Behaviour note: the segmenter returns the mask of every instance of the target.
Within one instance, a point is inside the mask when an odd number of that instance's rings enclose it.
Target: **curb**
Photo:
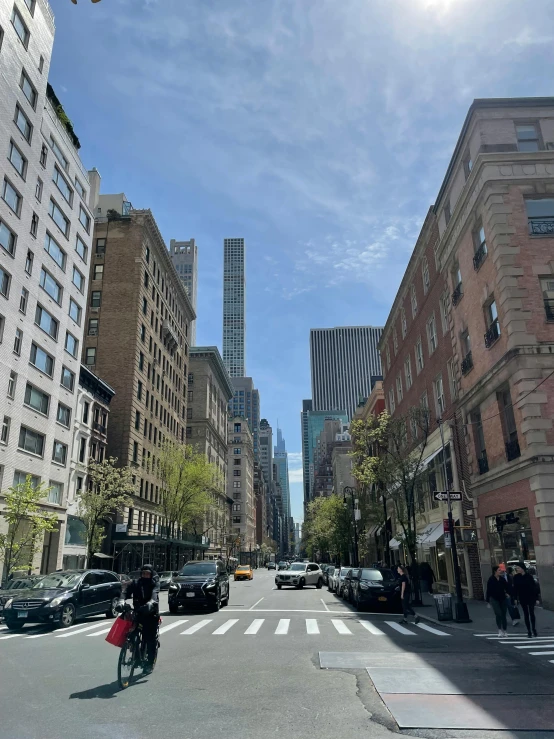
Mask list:
[[[422,619],[429,621],[437,625],[461,631],[467,633],[471,633],[474,631],[474,627],[468,628],[458,625],[453,622],[440,621],[429,616],[425,615],[418,611],[416,611],[417,615]]]

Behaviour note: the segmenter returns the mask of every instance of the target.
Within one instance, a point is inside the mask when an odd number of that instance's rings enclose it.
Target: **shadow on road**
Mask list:
[[[83,691],[70,694],[69,699],[76,699],[87,700],[90,699],[109,699],[117,697],[117,694],[122,691],[117,680],[111,683],[102,685]],[[140,679],[132,682],[132,686],[146,684],[148,681]]]

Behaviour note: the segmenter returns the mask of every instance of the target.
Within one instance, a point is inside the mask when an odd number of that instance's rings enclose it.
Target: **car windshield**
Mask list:
[[[185,565],[180,572],[180,576],[206,576],[210,575],[215,576],[216,572],[216,564],[207,562],[205,563],[197,563]]]
[[[295,563],[291,565],[289,569],[292,571],[303,571],[306,569],[306,565],[302,563]]]
[[[348,572],[349,572],[351,568],[341,568],[340,572],[340,576],[342,577],[346,576]]]
[[[361,579],[363,580],[391,582],[395,579],[390,571],[385,570],[371,569],[363,569],[361,572]]]
[[[250,566],[248,565],[241,565],[236,569],[243,570],[249,570],[250,568]]]
[[[330,575],[334,574],[335,568],[331,566],[332,567],[328,567],[326,571],[328,575]]]
[[[71,587],[79,581],[83,573],[69,572],[56,572],[50,574],[39,580],[32,585],[32,589],[41,589],[60,588]]]

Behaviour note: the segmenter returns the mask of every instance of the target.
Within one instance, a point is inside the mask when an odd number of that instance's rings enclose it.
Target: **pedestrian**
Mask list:
[[[506,580],[508,587],[508,611],[512,620],[512,626],[517,626],[521,619],[520,613],[514,600],[513,571],[511,567],[507,568],[504,563],[500,563],[499,568],[502,574],[502,577]]]
[[[407,617],[410,615],[414,616],[414,622],[415,624],[419,623],[419,616],[417,616],[410,604],[411,592],[411,583],[405,566],[399,565],[397,567],[398,576],[400,576],[401,592],[401,597],[403,613],[403,618],[399,623],[408,623]]]
[[[424,561],[425,562],[421,562],[419,568],[422,591],[428,592],[429,594],[433,594],[433,583],[435,582],[435,578],[433,570],[428,562]]]
[[[516,566],[516,573],[514,577],[514,594],[515,602],[521,605],[527,630],[527,635],[529,639],[533,636],[537,637],[535,614],[535,605],[538,604],[537,593],[537,587],[533,575],[528,572],[524,562],[520,561]]]
[[[502,575],[502,571],[498,565],[492,567],[492,574],[487,583],[486,596],[487,605],[492,608],[494,612],[498,629],[498,636],[501,637],[507,636],[507,621],[506,616],[508,605],[508,584],[506,580]]]

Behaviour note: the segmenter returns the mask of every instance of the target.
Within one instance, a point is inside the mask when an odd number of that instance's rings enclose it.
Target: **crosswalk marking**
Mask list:
[[[159,630],[159,634],[162,634],[175,628],[182,624],[187,623],[189,619],[180,619],[175,621],[171,622],[165,626],[161,627]]]
[[[245,631],[245,635],[253,635],[257,634],[265,620],[266,619],[254,619],[251,624]]]
[[[35,634],[25,636],[24,638],[29,639],[36,639],[51,635],[52,635],[52,631],[43,631],[45,632],[37,633],[33,633]]]
[[[288,632],[290,624],[290,619],[280,619],[277,627],[274,633],[277,635],[284,635],[288,634]]]
[[[111,627],[110,627],[97,632],[90,634],[85,635],[88,637],[95,637],[106,634],[107,633],[111,630]]]
[[[450,636],[450,634],[446,632],[441,631],[430,626],[426,624],[420,623],[416,625],[421,629],[434,634],[441,636]]]
[[[509,644],[515,646],[519,645],[536,646],[551,646],[550,644],[546,644],[546,642],[541,642],[537,640],[529,639],[524,639],[526,640],[500,641],[496,643]],[[551,639],[546,641],[554,641],[554,638]]]
[[[67,638],[93,629],[97,629],[102,624],[96,623],[95,624],[71,631],[68,633],[57,634],[54,638]]]
[[[546,644],[540,643],[542,644],[534,643],[536,644],[516,645],[515,646],[516,649],[520,649],[543,648],[554,648],[554,644]]]
[[[416,634],[403,626],[395,622],[391,621],[385,621],[385,623],[395,630],[404,635],[414,635]]]
[[[181,635],[190,635],[195,633],[201,629],[208,624],[211,623],[212,619],[206,619],[198,622],[181,633]]]
[[[307,634],[319,634],[320,632],[317,620],[315,619],[306,619],[306,630]]]
[[[348,634],[352,635],[352,632],[350,630],[343,621],[336,619],[331,619],[331,621],[333,625],[339,634]]]
[[[212,635],[223,635],[237,623],[239,619],[230,619],[221,626],[214,631]]]
[[[12,634],[5,636],[1,636],[0,639],[1,640],[11,639],[17,637],[21,635],[22,634]]]
[[[534,655],[554,655],[554,651],[541,651],[537,652],[529,652],[529,654]]]
[[[373,635],[378,636],[383,636],[386,634],[378,628],[372,623],[367,621],[359,620],[359,623],[368,631]]]

